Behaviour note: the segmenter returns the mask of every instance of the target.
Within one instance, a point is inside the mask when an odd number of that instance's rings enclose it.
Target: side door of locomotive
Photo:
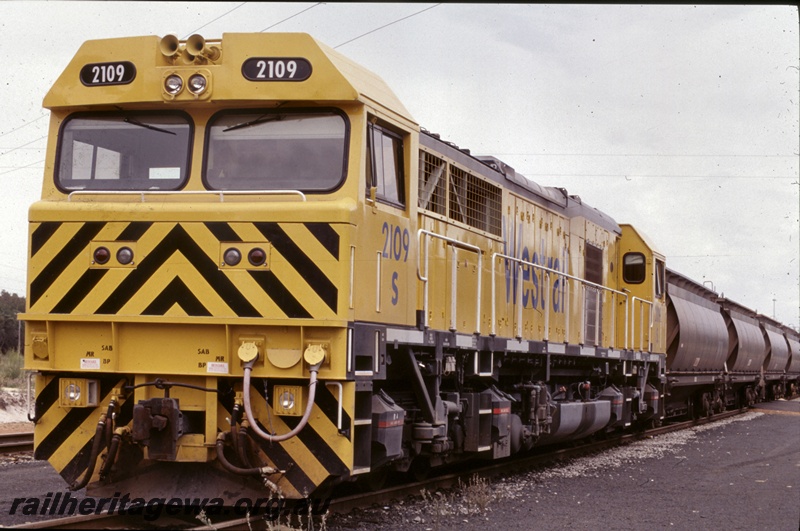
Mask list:
[[[366,281],[372,272],[356,265],[354,282],[358,285],[374,286],[374,291],[368,287],[365,299],[357,301],[356,305],[367,304],[356,313],[365,320],[409,325],[414,323],[416,285],[412,276],[416,262],[414,227],[411,222],[410,208],[417,195],[409,186],[413,164],[411,139],[412,135],[385,122],[370,120],[367,125],[367,152],[365,164],[367,203],[364,229],[360,239],[370,258],[365,263],[375,262],[375,284]]]

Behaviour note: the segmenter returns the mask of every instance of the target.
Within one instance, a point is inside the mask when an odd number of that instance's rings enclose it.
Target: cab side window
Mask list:
[[[663,298],[665,291],[665,263],[661,260],[656,260],[655,279],[655,297],[660,299]]]
[[[376,190],[375,199],[401,208],[405,207],[403,153],[403,143],[401,135],[380,125],[369,123],[368,127],[366,172],[367,176],[367,195],[373,186]]]
[[[639,284],[644,282],[646,273],[646,263],[645,256],[641,253],[631,252],[633,253],[626,253],[623,257],[623,281],[629,284]]]

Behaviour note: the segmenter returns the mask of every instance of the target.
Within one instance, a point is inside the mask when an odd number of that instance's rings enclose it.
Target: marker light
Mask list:
[[[75,384],[68,384],[64,390],[64,398],[68,403],[72,403],[76,402],[80,399],[81,393],[81,389],[79,385]]]
[[[240,251],[234,248],[230,248],[225,251],[223,256],[224,262],[229,266],[235,266],[239,264],[242,257]]]
[[[275,414],[283,416],[302,416],[304,407],[304,400],[303,387],[299,386],[283,385],[276,385],[273,390],[274,396],[273,409]]]
[[[107,263],[110,258],[110,254],[109,250],[105,247],[98,247],[94,252],[93,256],[95,263],[102,265]]]
[[[266,261],[266,254],[263,249],[257,248],[253,248],[248,254],[248,259],[251,265],[255,266],[259,266],[263,265]]]
[[[172,74],[166,78],[164,85],[165,91],[170,94],[175,95],[181,91],[183,87],[183,81],[180,76],[176,74]]]
[[[206,90],[207,86],[207,80],[203,75],[199,74],[194,74],[189,78],[188,83],[188,88],[190,92],[197,95],[202,94]]]
[[[123,265],[127,265],[133,262],[133,251],[128,247],[121,247],[117,252],[116,257],[118,262]]]

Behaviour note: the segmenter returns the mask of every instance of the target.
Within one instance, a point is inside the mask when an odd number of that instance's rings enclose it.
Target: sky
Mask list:
[[[0,177],[5,193],[0,194],[0,289],[24,295],[28,206],[40,197],[49,113],[40,106],[44,96],[84,40],[127,36],[176,34],[181,40],[196,32],[211,40],[227,32],[306,32],[376,73],[388,83],[421,126],[478,155],[494,155],[540,185],[562,187],[622,223],[630,223],[646,234],[667,257],[667,266],[745,306],[797,328],[800,324],[800,49],[798,10],[795,6],[497,4],[197,2],[37,2],[0,0]]]

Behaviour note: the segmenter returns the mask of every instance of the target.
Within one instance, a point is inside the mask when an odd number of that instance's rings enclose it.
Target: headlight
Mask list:
[[[224,262],[229,266],[234,266],[239,264],[241,260],[242,256],[240,251],[234,248],[230,248],[225,251],[223,256]]]
[[[128,247],[121,247],[117,252],[116,257],[118,262],[123,265],[129,265],[133,260],[133,251]]]
[[[189,91],[193,93],[198,95],[202,93],[206,90],[207,86],[207,80],[203,75],[199,74],[194,74],[189,78],[188,83],[188,87]]]
[[[165,91],[170,94],[175,95],[182,91],[183,85],[183,81],[181,77],[176,74],[170,74],[166,79],[164,85]]]

